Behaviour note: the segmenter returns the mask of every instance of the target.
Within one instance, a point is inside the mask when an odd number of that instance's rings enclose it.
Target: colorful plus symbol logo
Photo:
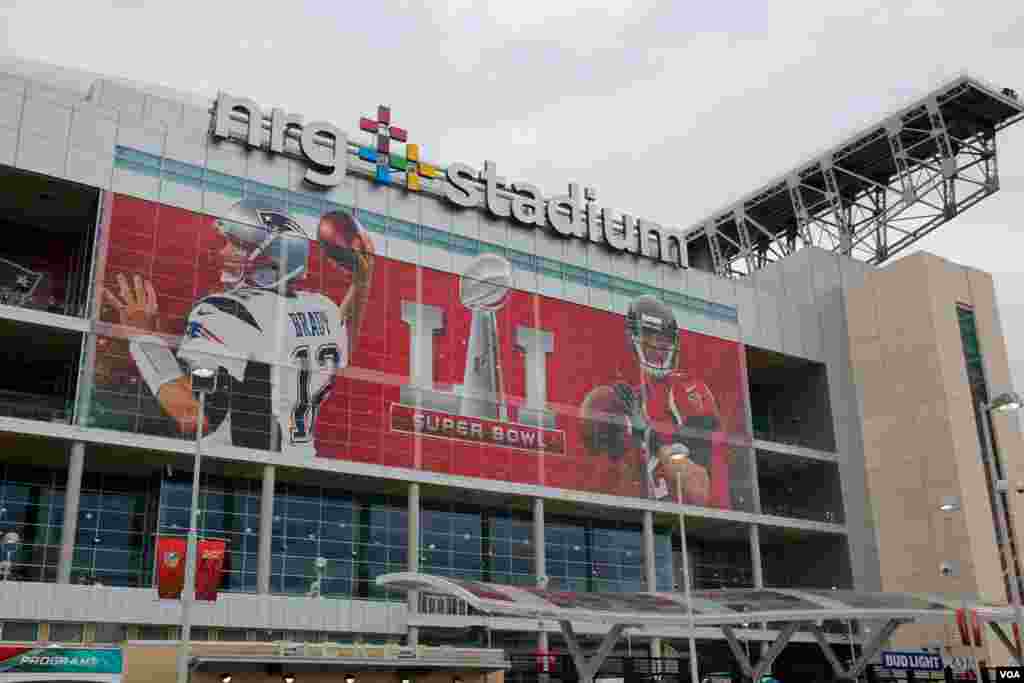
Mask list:
[[[391,124],[391,114],[389,106],[379,105],[376,120],[364,117],[360,118],[360,130],[376,135],[376,146],[362,146],[359,151],[359,157],[375,165],[375,181],[382,183],[390,183],[392,171],[404,172],[407,190],[418,191],[422,188],[421,177],[435,178],[440,175],[437,168],[420,160],[419,155],[419,145],[407,143],[408,131]],[[392,141],[406,143],[405,157],[391,152]]]

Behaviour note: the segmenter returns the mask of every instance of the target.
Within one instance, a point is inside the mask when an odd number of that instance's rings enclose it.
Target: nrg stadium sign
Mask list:
[[[615,252],[637,256],[683,268],[688,267],[685,235],[679,230],[596,205],[597,191],[588,187],[582,191],[577,183],[569,183],[567,194],[545,197],[535,185],[499,177],[494,161],[485,161],[483,171],[463,163],[453,163],[443,170],[421,160],[418,145],[409,143],[407,131],[391,124],[390,108],[380,106],[375,119],[362,117],[359,129],[373,136],[374,145],[357,145],[356,157],[374,165],[374,180],[386,184],[402,183],[407,190],[417,192],[423,189],[423,179],[439,179],[444,185],[438,193],[455,206],[483,210],[497,218],[508,218],[525,227],[550,229],[560,236],[603,244]],[[250,148],[301,158],[308,166],[304,180],[325,190],[341,183],[348,170],[349,143],[347,134],[329,122],[321,121],[303,122],[303,117],[275,107],[268,118],[255,101],[219,92],[212,120],[212,135],[218,140],[234,140]],[[405,143],[405,156],[391,152],[392,142]],[[245,127],[241,136],[233,122]],[[287,145],[288,137],[298,145]]]

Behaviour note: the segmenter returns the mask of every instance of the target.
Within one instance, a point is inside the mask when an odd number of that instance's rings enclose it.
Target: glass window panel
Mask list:
[[[7,641],[35,641],[38,637],[38,623],[34,622],[11,621],[7,621],[2,623],[0,634],[0,638]]]
[[[301,502],[293,501],[286,507],[285,512],[286,516],[290,519],[300,519],[314,521],[320,521],[320,507],[318,501],[305,501]]]
[[[50,630],[49,638],[51,642],[70,643],[80,643],[83,638],[83,624],[79,623],[71,623],[55,622],[50,624],[49,632]]]
[[[352,550],[352,543],[322,541],[320,544],[320,555],[330,560],[351,560]]]
[[[114,643],[121,642],[127,639],[126,634],[126,626],[121,624],[98,623],[94,625],[94,641],[98,643]]]
[[[310,557],[316,557],[316,542],[306,539],[299,539],[289,538],[285,547],[287,554],[292,555],[296,555]]]
[[[138,627],[139,631],[139,639],[144,640],[161,641],[170,639],[170,627],[159,625],[142,625]]]
[[[312,558],[298,557],[292,557],[290,556],[285,559],[285,573],[290,574],[304,576],[313,576],[315,572]]]
[[[304,594],[308,591],[309,585],[309,579],[303,576],[292,576],[286,575],[282,577],[282,591],[286,594]]]
[[[453,563],[456,568],[463,570],[479,570],[482,566],[480,554],[471,553],[453,553]]]

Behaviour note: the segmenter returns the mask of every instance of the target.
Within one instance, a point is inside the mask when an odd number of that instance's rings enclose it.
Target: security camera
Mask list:
[[[1024,481],[1019,480],[1015,483],[1014,488],[1016,493],[1020,494],[1024,493]]]
[[[952,577],[956,575],[956,566],[954,562],[949,561],[945,561],[940,564],[939,570],[941,576],[946,577]]]

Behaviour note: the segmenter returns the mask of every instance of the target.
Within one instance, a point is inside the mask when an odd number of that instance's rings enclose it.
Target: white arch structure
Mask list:
[[[692,592],[692,618],[684,594],[672,592],[638,593],[578,593],[468,581],[412,572],[400,572],[378,576],[377,585],[394,590],[413,590],[449,595],[465,601],[473,608],[488,615],[558,621],[582,683],[590,683],[626,629],[643,629],[653,626],[688,628],[691,617],[694,627],[719,627],[744,674],[757,682],[800,628],[811,632],[839,678],[856,679],[899,626],[906,623],[946,623],[955,619],[957,609],[964,608],[977,612],[979,622],[985,622],[1019,662],[1019,653],[999,623],[1015,621],[1012,607],[964,601],[960,598],[935,594],[887,593],[794,589],[730,589]],[[848,669],[842,665],[827,638],[821,624],[828,620],[880,622],[884,625],[862,644],[862,654]],[[774,642],[755,664],[750,661],[734,631],[737,626],[752,623],[784,623]],[[572,621],[605,624],[610,626],[597,650],[591,654],[584,653],[572,626]]]

